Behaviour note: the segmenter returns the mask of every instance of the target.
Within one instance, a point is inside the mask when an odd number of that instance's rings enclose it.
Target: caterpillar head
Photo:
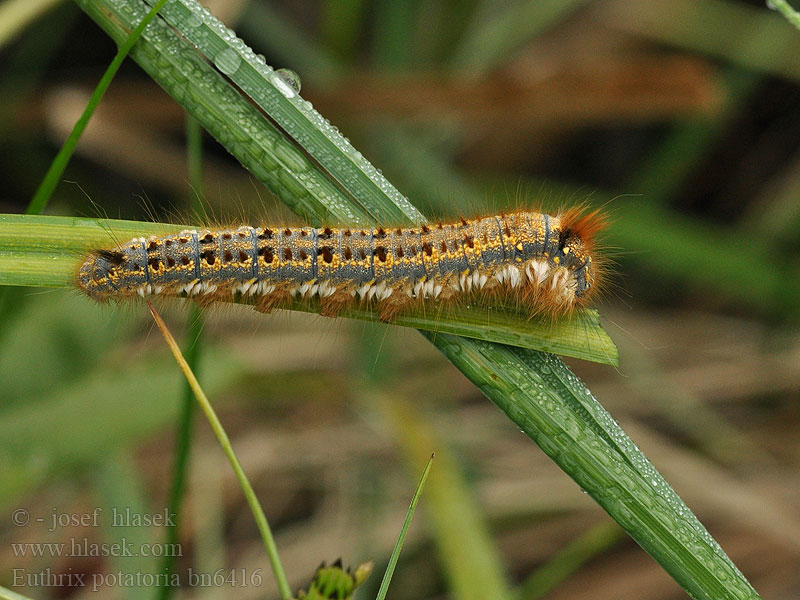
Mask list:
[[[581,237],[571,230],[567,229],[561,233],[562,240],[559,245],[559,252],[563,255],[562,264],[570,271],[576,282],[575,293],[576,299],[580,302],[588,298],[594,290],[596,275],[596,270],[592,260],[592,256],[588,249],[587,245]]]
[[[597,234],[607,226],[606,216],[598,210],[587,212],[585,207],[580,206],[568,210],[561,217],[561,230],[559,244],[559,250],[563,255],[563,264],[573,275],[575,279],[575,295],[577,302],[584,303],[597,292],[601,280],[602,264],[598,263],[595,256],[596,238]]]

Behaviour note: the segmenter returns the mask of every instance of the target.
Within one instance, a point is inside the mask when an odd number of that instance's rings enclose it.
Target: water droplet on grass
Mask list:
[[[184,24],[188,27],[195,28],[200,26],[203,22],[199,15],[192,13],[186,19]]]
[[[286,81],[280,72],[276,71],[272,78],[272,82],[279,92],[287,98],[292,98],[296,96],[297,92],[291,84]],[[299,77],[298,80],[299,83]]]
[[[301,81],[299,75],[294,71],[290,69],[286,68],[276,69],[275,73],[288,85],[297,93],[299,94],[301,90]]]
[[[214,63],[221,72],[227,75],[233,75],[242,63],[241,58],[232,48],[225,48],[217,54],[214,60]]]

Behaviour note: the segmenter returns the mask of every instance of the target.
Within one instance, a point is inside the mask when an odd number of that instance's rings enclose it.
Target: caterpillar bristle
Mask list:
[[[583,240],[585,245],[590,249],[594,249],[594,242],[600,233],[608,227],[608,216],[600,209],[596,209],[592,210],[585,206],[570,207],[563,213],[562,222],[566,228],[574,232],[577,236]]]

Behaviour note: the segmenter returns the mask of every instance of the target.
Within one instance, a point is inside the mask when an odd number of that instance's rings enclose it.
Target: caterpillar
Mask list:
[[[599,287],[602,272],[594,253],[594,235],[605,225],[601,215],[578,208],[554,216],[528,210],[412,227],[376,228],[243,226],[224,229],[188,229],[172,235],[135,238],[111,249],[97,249],[84,260],[77,275],[78,287],[96,301],[153,295],[190,297],[204,304],[220,300],[246,300],[265,313],[298,297],[319,299],[321,315],[336,316],[342,309],[357,302],[376,306],[380,320],[391,321],[398,313],[424,301],[445,303],[482,293],[514,297],[531,315],[542,313],[559,317],[585,305]]]

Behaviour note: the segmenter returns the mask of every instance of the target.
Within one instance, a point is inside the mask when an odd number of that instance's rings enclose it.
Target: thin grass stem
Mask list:
[[[791,24],[800,29],[800,13],[793,8],[791,6],[786,0],[767,0],[766,3],[768,7],[781,13]]]
[[[181,397],[181,410],[177,428],[175,455],[169,502],[169,513],[174,516],[175,521],[167,530],[167,543],[174,547],[178,540],[178,527],[181,515],[191,447],[191,436],[194,419],[195,405],[191,388],[186,382]],[[203,193],[202,144],[202,130],[196,119],[187,115],[186,120],[187,155],[187,168],[191,185],[194,191],[190,200],[195,216],[199,218],[202,208],[198,197]],[[204,328],[203,310],[194,304],[188,319],[188,332],[185,353],[188,365],[194,373],[198,373],[201,349],[200,337]],[[176,559],[175,554],[167,553],[162,562],[160,573],[169,575],[173,572]],[[157,598],[165,600],[173,595],[173,587],[165,584],[158,589]]]
[[[282,600],[291,600],[292,595],[288,581],[279,556],[272,532],[260,503],[233,449],[231,442],[209,400],[181,352],[174,338],[161,317],[152,305],[148,302],[149,309],[157,325],[187,380],[200,406],[232,467],[255,518],[257,526],[262,537],[268,556],[280,593]]]
[[[81,116],[76,123],[72,131],[54,159],[29,204],[26,210],[26,214],[41,214],[44,210],[64,171],[88,123],[122,63],[146,27],[165,4],[168,0],[159,0],[132,31],[120,47],[93,92]]]
[[[384,600],[393,574],[412,518],[414,513],[423,488],[428,477],[435,454],[432,454],[425,467],[414,494],[398,538],[389,561],[385,572],[377,595],[375,600]]]

